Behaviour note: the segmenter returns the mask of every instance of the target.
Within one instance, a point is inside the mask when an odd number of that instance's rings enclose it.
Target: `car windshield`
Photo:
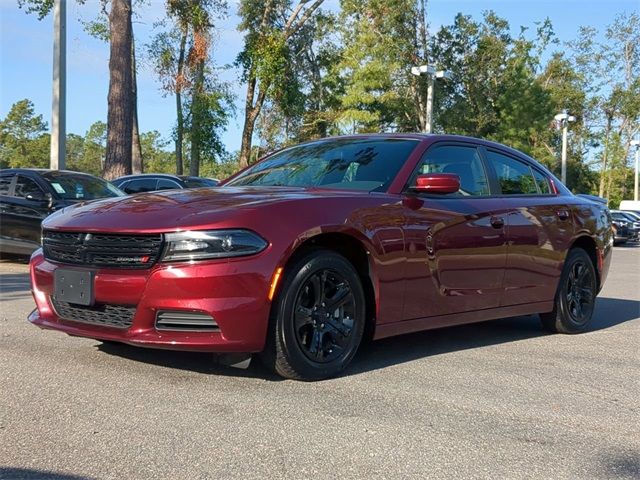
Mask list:
[[[59,174],[53,172],[42,176],[51,186],[61,199],[68,200],[91,200],[101,198],[122,196],[125,194],[112,184],[102,179],[87,175]]]
[[[276,153],[246,170],[225,185],[231,186],[286,186],[332,188],[351,190],[385,191],[418,143],[418,140],[386,138],[384,139],[340,139],[319,141],[290,148]]]
[[[618,213],[623,217],[624,217],[630,221],[636,222],[640,221],[640,216],[631,212],[615,212]]]
[[[217,185],[217,182],[211,179],[192,177],[187,178],[182,178],[183,181],[187,188],[209,187]]]

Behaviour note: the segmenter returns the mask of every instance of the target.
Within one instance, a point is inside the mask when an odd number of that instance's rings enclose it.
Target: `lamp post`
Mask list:
[[[432,133],[432,119],[433,101],[435,81],[437,79],[451,79],[451,73],[443,70],[437,70],[432,66],[426,65],[411,67],[411,73],[416,76],[427,76],[428,83],[426,108],[425,117],[425,124],[424,133]]]
[[[640,152],[640,140],[635,139],[630,142],[631,146],[635,146],[635,164],[634,187],[634,201],[638,201],[639,193],[639,174]]]
[[[53,65],[52,100],[52,112],[50,154],[50,168],[56,170],[65,168],[66,146],[66,0],[55,0],[53,7],[54,26]]]
[[[567,163],[567,143],[568,123],[576,120],[575,116],[570,115],[566,109],[561,113],[557,114],[554,118],[558,124],[558,128],[562,128],[562,144],[561,167],[561,179],[562,183],[566,185]]]

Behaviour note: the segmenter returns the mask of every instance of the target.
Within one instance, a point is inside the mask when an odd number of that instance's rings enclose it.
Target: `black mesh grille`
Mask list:
[[[130,306],[106,304],[98,304],[91,306],[84,306],[57,301],[54,297],[52,303],[59,317],[68,320],[96,325],[126,329],[131,327],[136,309],[134,306]]]
[[[121,235],[49,231],[45,230],[43,234],[43,248],[46,259],[63,263],[120,268],[149,268],[157,261],[162,249],[162,235]]]

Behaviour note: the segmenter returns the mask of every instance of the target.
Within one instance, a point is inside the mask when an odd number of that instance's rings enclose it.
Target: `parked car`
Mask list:
[[[287,378],[311,380],[335,376],[350,363],[364,339],[375,339],[444,326],[539,313],[544,327],[554,332],[575,333],[588,329],[596,297],[607,276],[613,239],[610,217],[606,206],[573,195],[543,166],[522,153],[499,144],[472,138],[446,135],[388,134],[322,139],[278,151],[226,180],[220,188],[168,191],[73,207],[53,215],[44,222],[43,248],[31,257],[32,287],[38,308],[28,317],[34,325],[75,335],[154,348],[231,353],[257,353],[267,366]]]
[[[626,212],[618,210],[611,210],[611,215],[614,222],[619,225],[624,224],[628,231],[628,240],[632,240],[637,241],[640,237],[640,219],[633,216],[632,212]]]
[[[626,210],[613,210],[613,212],[618,212],[622,213],[635,222],[640,222],[640,213],[634,211]]]
[[[622,245],[627,243],[631,239],[632,235],[628,227],[628,223],[623,221],[624,222],[617,221],[612,219],[612,228],[614,237],[613,244],[616,245]]]
[[[165,174],[138,174],[120,177],[112,182],[116,186],[128,194],[173,189],[182,189],[218,186],[219,180],[192,176],[180,176]]]
[[[124,196],[120,190],[108,182],[92,175],[71,171],[59,171],[39,169],[2,169],[0,173],[0,252],[29,255],[40,246],[42,220],[54,211],[70,205],[100,198]]]

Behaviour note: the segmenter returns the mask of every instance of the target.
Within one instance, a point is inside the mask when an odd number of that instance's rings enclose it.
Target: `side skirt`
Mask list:
[[[553,310],[553,301],[549,301],[503,307],[445,315],[420,318],[387,324],[382,324],[376,325],[374,340],[420,331],[438,328],[479,322],[517,316],[549,312]]]

